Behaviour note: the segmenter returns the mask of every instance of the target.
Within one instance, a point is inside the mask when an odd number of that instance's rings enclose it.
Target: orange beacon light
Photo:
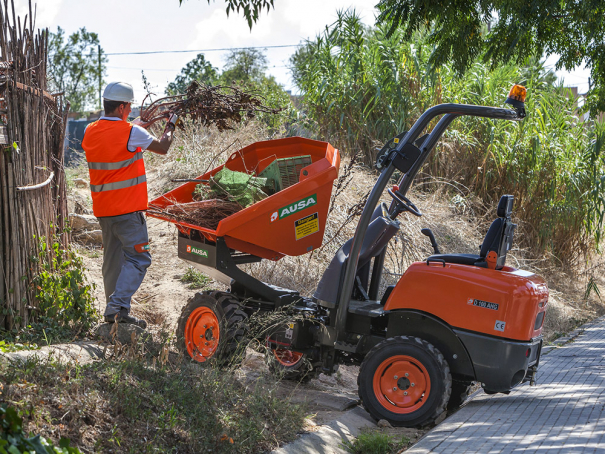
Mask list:
[[[524,108],[524,104],[526,96],[527,91],[525,87],[520,85],[514,85],[511,89],[509,93],[508,97],[505,103],[510,104],[514,107],[519,109],[520,108]]]

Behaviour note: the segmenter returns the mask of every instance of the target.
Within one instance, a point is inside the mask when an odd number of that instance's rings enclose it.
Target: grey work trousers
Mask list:
[[[103,261],[102,272],[107,305],[104,315],[114,315],[124,308],[129,312],[131,303],[131,297],[139,288],[151,263],[151,256],[149,252],[148,234],[145,216],[142,212],[135,212],[122,215],[107,217],[100,217],[99,221],[102,231],[103,249]]]

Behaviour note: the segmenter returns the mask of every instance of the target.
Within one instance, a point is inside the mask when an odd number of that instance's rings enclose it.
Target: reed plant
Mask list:
[[[556,77],[536,59],[528,59],[524,67],[504,65],[494,68],[477,61],[463,77],[448,65],[431,71],[428,61],[433,50],[421,31],[408,40],[398,30],[389,37],[385,29],[364,27],[355,11],[338,12],[337,21],[299,50],[291,60],[294,80],[302,92],[302,103],[305,114],[313,120],[320,135],[350,155],[361,153],[366,164],[372,165],[376,156],[376,147],[392,137],[408,129],[427,108],[442,102],[495,106],[502,106],[513,83],[522,83],[528,88],[527,108],[528,117],[519,123],[464,116],[453,123],[423,170],[434,178],[455,182],[477,195],[483,207],[495,207],[501,194],[515,195],[515,212],[520,225],[521,245],[542,253],[550,251],[564,263],[576,263],[599,244],[605,211],[605,164],[602,154],[605,126],[582,120],[573,94],[556,82]],[[494,209],[485,208],[482,213],[492,217]]]
[[[336,144],[351,155],[361,151],[366,164],[374,160],[377,145],[406,129],[429,107],[440,102],[440,87],[438,75],[428,73],[429,48],[418,33],[416,42],[406,42],[399,31],[388,37],[384,28],[366,28],[355,11],[338,12],[338,20],[314,40],[310,40],[291,57],[293,79],[303,94],[304,113],[315,122],[320,136]]]
[[[504,99],[511,83],[521,82],[529,88],[526,103],[528,118],[517,124],[509,122],[468,117],[459,118],[446,135],[444,141],[434,153],[426,171],[433,175],[461,182],[483,201],[485,206],[495,207],[501,194],[513,194],[524,245],[542,252],[551,250],[564,264],[573,264],[584,258],[600,241],[603,224],[605,187],[603,185],[605,161],[602,155],[605,128],[603,124],[582,121],[577,113],[578,107],[571,91],[548,81],[549,75],[538,67],[530,73],[508,65],[492,71],[478,62],[462,80],[445,72],[442,76],[444,82],[443,101],[471,104],[497,105]]]

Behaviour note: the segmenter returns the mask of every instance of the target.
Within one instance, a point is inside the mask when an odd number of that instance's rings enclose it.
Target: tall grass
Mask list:
[[[440,87],[437,76],[427,73],[428,49],[420,37],[417,43],[406,42],[401,33],[396,32],[390,37],[386,37],[386,31],[381,28],[369,29],[363,25],[354,11],[338,12],[338,20],[314,40],[307,42],[291,59],[294,80],[304,95],[304,107],[307,115],[315,121],[321,134],[352,154],[362,151],[367,162],[374,160],[376,145],[406,129],[429,107],[440,102]]]
[[[448,74],[443,75],[444,84],[443,101],[472,104],[499,105],[512,82],[523,82],[528,88],[527,109],[529,116],[520,124],[468,117],[459,118],[445,137],[445,144],[440,146],[433,155],[427,171],[434,175],[463,182],[471,190],[488,206],[495,206],[500,195],[506,193],[515,194],[515,211],[521,222],[520,226],[525,244],[540,251],[552,251],[563,263],[573,263],[585,256],[600,239],[603,222],[605,188],[603,184],[605,161],[602,155],[605,129],[603,124],[586,123],[577,118],[575,101],[570,91],[560,86],[549,84],[539,70],[531,73],[526,79],[518,68],[504,67],[490,72],[484,65],[476,64],[472,71],[461,81]]]
[[[432,51],[421,32],[407,42],[399,31],[388,38],[383,28],[365,28],[354,11],[339,12],[337,21],[296,53],[292,59],[294,80],[303,94],[303,105],[307,115],[315,121],[321,135],[347,153],[362,152],[367,164],[374,162],[376,146],[407,129],[428,108],[441,102],[501,106],[512,84],[521,83],[528,87],[527,119],[520,123],[464,117],[455,121],[423,170],[435,177],[456,181],[478,195],[484,206],[494,206],[502,194],[509,193],[515,196],[515,212],[520,223],[522,244],[540,252],[550,251],[565,263],[575,263],[600,241],[605,209],[605,163],[602,154],[605,126],[581,121],[576,114],[576,107],[572,94],[553,82],[557,79],[535,60],[529,60],[523,69],[508,65],[493,69],[477,62],[461,79],[448,65],[429,73],[428,60]]]

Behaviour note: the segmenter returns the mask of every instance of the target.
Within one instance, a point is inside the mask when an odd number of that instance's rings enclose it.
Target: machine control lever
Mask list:
[[[436,240],[432,231],[428,228],[422,228],[421,233],[429,238],[435,254],[439,254],[441,253],[438,247]]]

